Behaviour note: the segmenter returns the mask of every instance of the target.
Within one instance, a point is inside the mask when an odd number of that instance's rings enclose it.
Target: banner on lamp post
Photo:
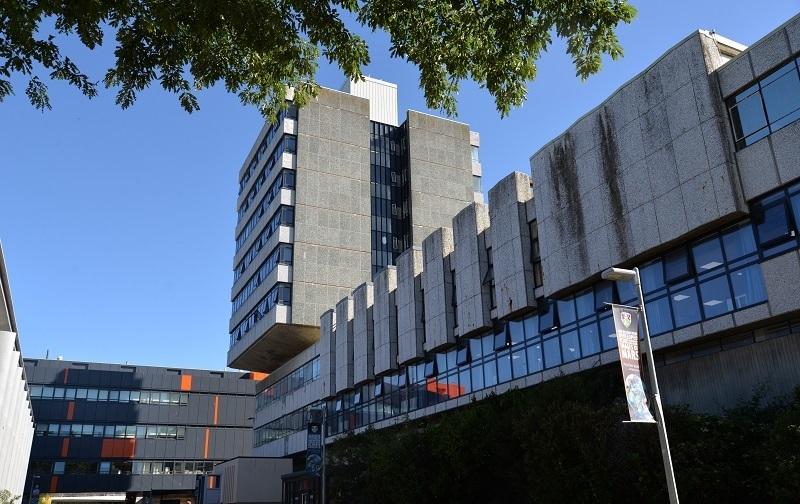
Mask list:
[[[631,421],[636,422],[655,422],[650,410],[644,388],[644,383],[642,379],[641,354],[639,343],[639,312],[638,308],[612,304],[612,309],[622,370],[627,402]]]
[[[315,476],[319,476],[322,465],[322,434],[321,423],[313,422],[308,422],[307,441],[307,445],[306,468],[309,475]]]

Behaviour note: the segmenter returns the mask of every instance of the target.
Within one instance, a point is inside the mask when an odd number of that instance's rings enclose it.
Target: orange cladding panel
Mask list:
[[[49,492],[51,493],[55,493],[57,489],[58,476],[52,476],[50,482],[50,488]]]
[[[204,458],[208,458],[209,439],[210,435],[210,429],[206,428],[205,437]]]
[[[102,443],[101,454],[101,458],[112,458],[113,456],[114,443],[115,439],[103,439]]]
[[[218,420],[218,416],[219,400],[219,396],[215,396],[214,409],[213,424],[217,426]]]
[[[72,420],[74,413],[75,403],[74,401],[68,403],[68,408],[66,420]]]
[[[61,457],[66,457],[68,456],[69,444],[69,438],[64,438],[62,444]]]
[[[63,383],[66,384],[68,383],[69,368],[66,368],[65,370]]]
[[[190,375],[182,375],[181,378],[181,390],[183,391],[187,391],[191,390],[192,382],[192,376]]]

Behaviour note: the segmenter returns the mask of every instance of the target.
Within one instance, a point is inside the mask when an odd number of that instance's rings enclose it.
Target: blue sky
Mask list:
[[[220,88],[200,93],[200,111],[188,116],[175,98],[156,87],[141,94],[136,104],[124,112],[114,104],[114,90],[104,90],[91,102],[74,89],[58,83],[49,83],[53,110],[42,113],[29,106],[22,86],[17,82],[17,95],[0,103],[0,229],[24,356],[37,358],[61,356],[74,360],[217,369],[224,368],[227,348],[238,171],[263,122],[255,108],[246,108]],[[530,172],[528,158],[542,145],[559,134],[674,45],[697,29],[711,30],[748,46],[800,11],[800,0],[779,0],[757,4],[737,0],[705,2],[679,0],[671,2],[632,2],[640,9],[636,21],[618,30],[626,56],[617,62],[607,60],[601,73],[582,83],[576,76],[560,42],[539,61],[539,77],[530,87],[526,104],[501,121],[487,92],[465,82],[459,95],[459,119],[480,133],[485,192],[511,170]],[[397,83],[401,116],[406,109],[426,110],[415,67],[389,58],[386,36],[367,33],[372,59],[364,74]],[[111,61],[112,45],[95,53],[81,52],[78,63],[97,80]],[[338,88],[345,78],[338,69],[323,65],[317,77],[322,86]]]

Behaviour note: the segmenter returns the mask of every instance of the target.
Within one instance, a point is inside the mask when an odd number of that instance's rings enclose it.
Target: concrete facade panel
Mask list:
[[[397,363],[404,364],[422,358],[424,354],[423,344],[425,337],[425,327],[423,319],[424,305],[422,286],[423,256],[422,248],[416,246],[407,250],[397,258],[397,287],[396,292],[398,343]]]
[[[339,393],[351,389],[354,385],[353,377],[354,357],[354,335],[353,331],[354,305],[354,301],[351,295],[340,300],[336,305],[336,392]]]
[[[490,227],[488,205],[474,203],[457,214],[453,221],[454,244],[453,265],[456,274],[457,336],[467,336],[491,327],[491,284],[487,281],[488,263],[486,232]]]
[[[421,276],[424,305],[424,333],[425,337],[424,346],[425,351],[455,343],[455,322],[453,290],[452,255],[454,248],[453,230],[449,228],[440,228],[432,233],[423,241],[422,248],[424,264]]]
[[[397,285],[397,267],[388,266],[374,277],[374,291],[375,301],[373,310],[374,322],[374,374],[381,375],[397,369],[398,341],[398,309],[396,301]]]
[[[375,344],[374,337],[374,303],[375,295],[373,282],[367,282],[356,288],[353,292],[354,306],[353,329],[354,352],[353,363],[353,381],[356,386],[374,379]]]

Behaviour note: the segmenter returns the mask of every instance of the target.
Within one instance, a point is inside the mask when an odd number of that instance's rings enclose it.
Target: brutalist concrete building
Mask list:
[[[18,330],[13,307],[9,282],[1,244],[0,247],[0,491],[7,490],[15,497],[23,494],[25,476],[34,429],[34,420],[18,334]]]
[[[319,339],[319,315],[383,267],[394,264],[399,253],[413,245],[419,245],[432,230],[448,224],[458,211],[482,196],[480,190],[481,167],[476,154],[480,139],[467,125],[412,111],[398,124],[396,85],[369,78],[362,82],[346,83],[340,91],[320,88],[318,97],[300,111],[291,106],[272,124],[265,125],[240,170],[236,239],[228,363],[230,367],[270,373]]]
[[[637,303],[632,284],[601,280],[600,272],[611,266],[640,268],[664,402],[687,404],[701,412],[732,405],[764,383],[770,395],[784,394],[800,383],[800,115],[800,15],[748,48],[704,30],[690,35],[531,157],[531,174],[511,173],[489,191],[489,203],[471,202],[448,224],[422,237],[368,281],[330,303],[320,315],[320,339],[285,363],[258,385],[253,455],[298,457],[304,450],[309,407],[327,406],[329,442],[338,434],[370,425],[378,428],[468,404],[474,397],[537,384],[561,375],[619,365],[613,325],[606,302]]]
[[[252,453],[253,397],[257,380],[264,376],[243,373],[37,359],[25,359],[25,368],[30,381],[30,393],[36,420],[26,491],[35,483],[42,494],[49,493],[54,502],[142,502],[168,504],[185,504],[194,500],[197,478],[211,472],[214,466],[225,460]],[[212,478],[202,483],[213,486],[217,483]]]

